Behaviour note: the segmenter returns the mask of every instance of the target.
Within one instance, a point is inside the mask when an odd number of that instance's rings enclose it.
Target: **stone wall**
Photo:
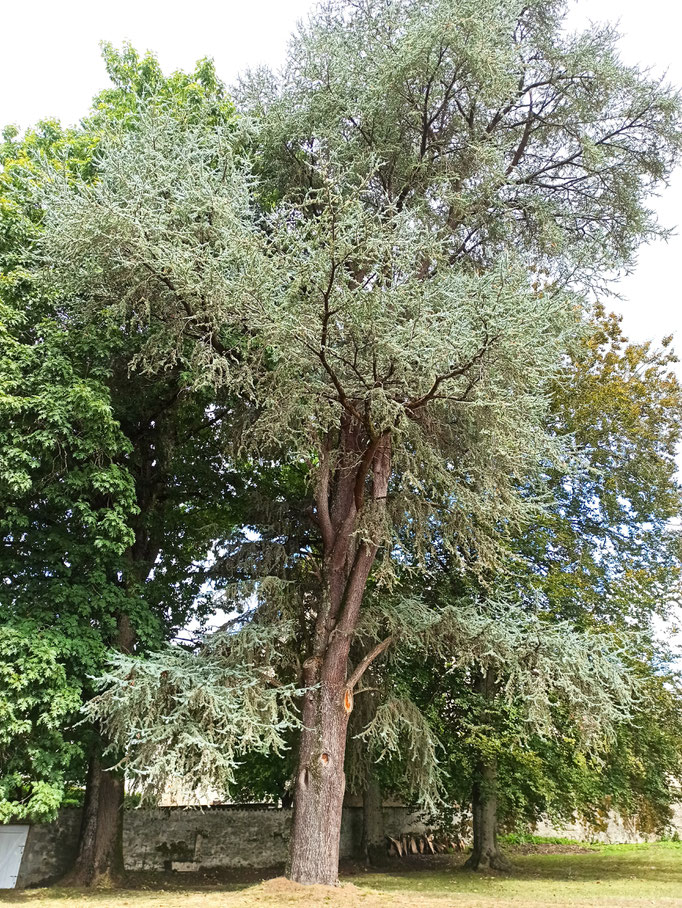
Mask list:
[[[608,817],[601,828],[595,829],[583,823],[576,822],[559,826],[546,821],[539,821],[534,831],[538,836],[559,836],[581,841],[608,844],[636,844],[656,840],[658,835],[643,833],[633,825],[617,814],[612,813]],[[673,808],[668,831],[682,836],[682,804],[676,804]]]
[[[126,811],[124,818],[124,856],[126,868],[132,871],[192,870],[226,868],[265,868],[283,866],[286,860],[292,811],[288,809],[225,806],[205,808],[164,807],[155,809],[144,808]],[[30,826],[16,888],[38,885],[56,880],[69,869],[75,856],[80,825],[80,809],[63,810],[55,822]],[[640,842],[646,839],[613,816],[606,829],[598,833],[576,824],[560,828],[540,822],[535,832],[540,835],[564,836],[580,840],[608,842]],[[387,806],[383,808],[386,834],[397,837],[403,833],[417,833],[425,831],[419,817],[403,807]],[[346,806],[343,815],[340,846],[341,858],[351,858],[361,838],[362,808],[355,806]],[[678,806],[671,826],[682,831],[682,807]]]
[[[32,825],[29,829],[21,864],[15,888],[20,888],[54,880],[63,875],[71,866],[76,856],[80,826],[81,811],[77,809],[62,810],[57,819],[53,823]]]
[[[286,862],[292,810],[288,809],[217,807],[201,809],[176,807],[125,811],[123,832],[125,868],[134,871],[176,870],[181,871],[222,868],[264,868],[282,865]],[[68,870],[75,855],[80,824],[80,810],[63,810],[54,823],[34,825],[30,828],[16,888],[38,885],[56,880]],[[362,810],[357,807],[345,807],[343,815],[340,848],[342,858],[351,858],[361,838]],[[397,836],[404,832],[421,832],[424,828],[417,815],[402,807],[385,807],[384,811],[386,834]]]

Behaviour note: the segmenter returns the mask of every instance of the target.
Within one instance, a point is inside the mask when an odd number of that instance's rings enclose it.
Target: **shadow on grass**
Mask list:
[[[576,880],[638,878],[646,877],[663,881],[680,883],[682,893],[682,846],[658,843],[650,846],[607,846],[599,851],[575,855],[525,855],[515,858],[514,875],[520,878],[527,877],[539,879],[572,881]]]
[[[240,892],[267,878],[281,875],[282,867],[261,870],[209,871],[184,873],[176,872],[132,872],[126,875],[121,886],[114,889],[88,889],[61,886],[57,883],[48,887],[32,888],[21,890],[0,890],[0,903],[28,904],[44,899],[72,901],[77,895],[91,903],[110,905],[115,901],[125,902],[126,897],[133,898],[142,894],[157,895],[163,893],[206,892]]]
[[[677,886],[682,896],[682,843],[657,843],[650,845],[635,845],[605,846],[576,853],[529,854],[516,852],[512,847],[505,851],[512,864],[510,873],[475,873],[464,868],[465,855],[449,855],[410,860],[393,866],[381,873],[353,874],[345,878],[357,885],[395,892],[409,890],[421,893],[430,892],[470,893],[475,894],[511,893],[527,884],[620,884],[628,886],[635,881],[646,885]]]
[[[593,900],[608,896],[629,899],[663,897],[667,899],[682,897],[682,845],[669,843],[639,846],[606,846],[590,851],[558,853],[526,853],[513,846],[506,851],[512,862],[512,873],[477,873],[463,869],[466,855],[416,856],[403,861],[397,860],[383,872],[368,872],[357,865],[345,864],[341,875],[341,883],[350,883],[362,890],[374,890],[397,899],[401,905],[410,905],[412,899],[422,904],[436,904],[455,895],[480,897],[483,904],[508,904],[507,899],[522,905],[573,904],[575,898],[591,900],[579,904],[596,904]],[[164,892],[168,894],[168,904],[201,905],[214,904],[209,894],[233,893],[239,905],[250,903],[248,891],[264,879],[281,876],[282,867],[269,870],[209,871],[198,873],[133,873],[128,876],[125,887],[116,891],[80,891],[57,886],[43,890],[2,891],[0,902],[39,906],[44,899],[50,905],[61,902],[99,907],[118,904],[163,905]],[[264,900],[255,892],[256,903]],[[247,900],[242,902],[239,893],[243,893]],[[351,898],[348,889],[344,901]]]

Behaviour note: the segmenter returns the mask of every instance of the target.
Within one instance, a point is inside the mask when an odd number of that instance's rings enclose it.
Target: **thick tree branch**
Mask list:
[[[329,453],[326,448],[322,451],[319,478],[315,494],[315,499],[317,514],[317,520],[322,536],[325,551],[331,551],[334,541],[334,534],[329,507],[329,486],[330,472]]]
[[[372,663],[390,646],[394,639],[393,634],[375,646],[359,663],[347,681],[346,687],[352,691]]]

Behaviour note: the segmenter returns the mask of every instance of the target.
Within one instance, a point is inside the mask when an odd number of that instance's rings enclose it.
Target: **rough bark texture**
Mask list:
[[[375,773],[371,770],[363,794],[363,821],[361,850],[366,864],[373,867],[384,867],[388,860],[384,827],[381,785]]]
[[[105,769],[97,752],[91,757],[86,790],[86,797],[77,855],[74,867],[63,882],[73,885],[104,888],[116,885],[123,875],[122,816],[124,793],[124,779]]]
[[[497,805],[496,784],[497,772],[495,763],[491,762],[480,766],[479,779],[474,785],[472,810],[473,816],[473,852],[464,866],[473,870],[508,870],[510,865],[499,849],[497,838]]]
[[[304,729],[301,738],[298,773],[295,790],[290,872],[291,879],[303,883],[318,883],[333,885],[337,883],[340,832],[345,783],[343,768],[348,715],[343,704],[344,690],[324,685],[321,689],[307,696],[303,712]]]
[[[65,879],[69,884],[90,887],[108,888],[119,884],[124,872],[123,847],[123,809],[125,786],[123,775],[105,768],[112,763],[112,758],[102,759],[103,744],[99,741],[94,746],[90,761],[86,789],[86,795],[77,856],[72,870]],[[128,616],[122,615],[118,622],[117,647],[123,652],[132,652],[135,640],[135,634]]]
[[[497,839],[498,820],[497,815],[498,804],[497,793],[497,762],[492,758],[481,762],[477,768],[477,776],[472,793],[473,851],[465,865],[470,870],[508,870],[510,865],[500,850]],[[476,691],[489,700],[495,699],[496,683],[493,671],[489,670],[478,677],[474,685]]]
[[[360,517],[367,508],[365,501],[366,485],[370,486],[370,503],[378,511],[384,508],[390,472],[390,439],[386,436],[368,438],[358,421],[349,416],[343,420],[340,432],[340,460],[332,472],[328,460],[322,464],[321,477],[316,497],[316,515],[322,536],[323,558],[321,567],[323,592],[316,620],[312,650],[304,665],[304,684],[311,689],[305,696],[302,708],[303,730],[301,737],[294,798],[294,812],[290,850],[289,877],[298,883],[333,885],[337,884],[339,843],[345,783],[344,764],[348,718],[353,708],[353,689],[370,663],[383,650],[380,646],[348,676],[348,658],[368,577],[377,553],[378,545],[359,538],[357,531]]]

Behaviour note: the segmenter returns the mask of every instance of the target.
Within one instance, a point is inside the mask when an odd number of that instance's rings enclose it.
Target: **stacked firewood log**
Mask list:
[[[403,858],[411,854],[441,854],[453,851],[462,851],[464,846],[458,837],[439,835],[427,832],[423,834],[404,834],[397,838],[386,836],[389,855]]]

